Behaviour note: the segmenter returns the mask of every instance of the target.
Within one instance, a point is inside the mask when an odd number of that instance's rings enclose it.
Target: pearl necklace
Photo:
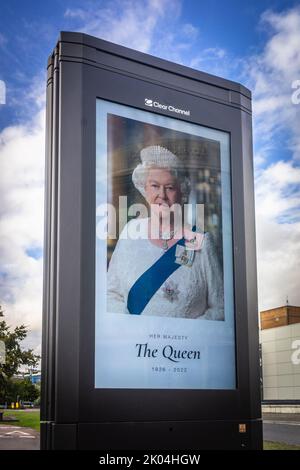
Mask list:
[[[160,238],[162,241],[162,249],[165,251],[167,251],[169,247],[167,242],[173,238],[175,234],[175,230],[167,232],[162,232],[160,236]]]

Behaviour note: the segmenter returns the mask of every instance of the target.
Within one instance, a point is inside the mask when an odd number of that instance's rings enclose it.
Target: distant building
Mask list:
[[[24,371],[14,376],[14,379],[19,380],[30,379],[31,383],[34,384],[40,384],[41,380],[41,372],[39,371]]]
[[[285,404],[291,407],[300,405],[300,307],[286,305],[284,306],[260,312],[261,328],[260,335],[261,357],[263,392],[263,401],[275,404]]]
[[[35,373],[37,374],[32,374],[30,378],[32,383],[35,384],[40,384],[41,380],[41,373]]]
[[[260,312],[261,330],[272,328],[276,328],[282,326],[298,323],[300,322],[300,307],[290,306],[289,304],[284,306],[275,308],[267,310]]]
[[[22,376],[25,378],[30,379],[30,380],[32,384],[39,384],[41,381],[41,372],[39,371],[31,371],[26,373]]]

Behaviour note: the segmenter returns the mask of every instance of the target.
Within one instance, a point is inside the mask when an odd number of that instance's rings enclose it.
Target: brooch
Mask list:
[[[193,250],[187,250],[184,246],[180,245],[176,245],[175,259],[175,263],[189,267],[191,267],[193,263],[195,255],[195,251]]]
[[[178,285],[171,280],[165,282],[162,288],[163,296],[171,302],[175,301],[173,300],[178,300],[178,293],[179,295]]]

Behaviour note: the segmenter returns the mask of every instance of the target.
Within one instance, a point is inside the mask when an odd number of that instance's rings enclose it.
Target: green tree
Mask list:
[[[15,384],[15,388],[14,395],[19,397],[19,400],[24,401],[29,401],[33,402],[38,398],[40,394],[39,387],[32,383],[30,379],[30,378],[27,377],[22,380],[16,380],[14,386]]]
[[[39,363],[40,356],[34,354],[32,349],[22,350],[20,343],[26,338],[28,331],[27,327],[24,325],[16,326],[13,330],[9,327],[4,319],[4,312],[0,305],[0,341],[3,341],[5,346],[5,362],[0,363],[0,404],[11,400],[11,396],[15,389],[12,378],[18,373],[21,366],[26,366],[33,369]]]

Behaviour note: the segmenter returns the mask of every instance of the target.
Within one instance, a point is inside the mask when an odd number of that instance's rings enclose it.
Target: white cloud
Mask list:
[[[270,11],[265,12],[262,16],[262,21],[271,27],[275,33],[269,41],[265,49],[264,59],[272,69],[282,73],[288,79],[299,72],[300,64],[300,50],[299,46],[300,34],[300,8],[298,7],[283,14],[277,13]]]
[[[280,226],[280,220],[288,215],[289,230],[292,228],[293,219],[300,218],[300,168],[295,166],[290,162],[278,161],[259,173],[256,178],[256,195],[257,201],[256,214],[262,224],[265,222],[277,222]],[[267,234],[264,230],[264,236]]]
[[[222,77],[230,80],[239,81],[241,71],[244,66],[244,60],[240,59],[241,58],[235,56],[227,50],[221,47],[215,46],[216,47],[203,48],[199,47],[200,52],[192,57],[187,65],[191,67],[202,71],[208,73]]]
[[[198,28],[197,28],[193,25],[191,23],[187,23],[183,25],[182,30],[183,34],[187,36],[189,38],[193,40],[197,38],[198,34]]]
[[[262,15],[261,26],[267,28],[269,37],[261,54],[249,58],[244,70],[244,78],[249,87],[253,89],[253,97],[254,135],[257,152],[255,154],[256,178],[255,182],[258,273],[259,310],[275,307],[284,304],[287,295],[291,304],[300,305],[300,285],[298,276],[300,256],[300,141],[299,136],[300,106],[292,105],[291,98],[292,90],[291,85],[294,80],[300,77],[300,56],[299,52],[300,36],[300,9],[296,8],[282,13],[267,11]]]
[[[290,162],[279,161],[259,173],[256,182],[256,219],[258,254],[258,272],[259,302],[261,310],[284,304],[287,294],[291,304],[300,305],[299,272],[300,250],[300,168],[295,166]]]
[[[276,151],[276,146],[280,140],[282,131],[287,131],[289,136],[285,136],[286,148],[291,151],[293,160],[300,160],[300,137],[299,133],[300,107],[292,103],[291,97],[293,92],[292,84],[295,80],[300,78],[300,7],[280,13],[268,11],[262,15],[261,26],[269,32],[269,38],[262,52],[258,55],[250,57],[244,65],[244,81],[253,91],[253,107],[255,136],[260,146],[268,144],[268,149],[273,151],[265,156],[267,157]]]
[[[91,8],[81,9],[67,9],[65,13],[66,17],[79,20],[79,29],[84,32],[144,52],[148,52],[150,50],[158,24],[161,24],[165,31],[169,29],[161,20],[166,20],[166,15],[172,12],[172,22],[178,16],[180,9],[180,4],[178,0],[142,0],[138,1],[130,0],[118,0],[104,7],[97,2],[92,4]]]
[[[40,343],[42,300],[42,258],[36,259],[28,254],[28,249],[41,251],[43,236],[44,175],[44,112],[43,108],[28,123],[7,127],[0,133],[0,198],[1,202],[0,217],[0,302],[6,313],[6,320],[12,326],[23,323],[29,327],[30,333],[27,343],[36,348]]]
[[[185,54],[197,37],[198,29],[190,23],[180,23],[181,6],[182,2],[178,0],[118,0],[105,6],[95,0],[86,9],[66,9],[65,17],[77,22],[77,29],[88,34],[147,53],[180,63],[185,63]]]
[[[6,104],[6,85],[4,81],[0,79],[0,105],[2,105]]]

